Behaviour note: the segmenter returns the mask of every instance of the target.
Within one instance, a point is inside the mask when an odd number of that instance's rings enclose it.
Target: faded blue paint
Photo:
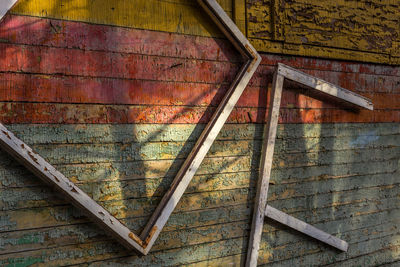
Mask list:
[[[350,146],[355,148],[356,147],[364,147],[371,143],[372,143],[380,139],[380,136],[378,135],[376,130],[371,130],[365,135],[361,135],[359,136],[355,139],[350,142]]]

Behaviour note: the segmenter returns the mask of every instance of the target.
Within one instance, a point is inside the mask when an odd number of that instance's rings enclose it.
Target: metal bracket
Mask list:
[[[279,63],[277,67],[274,75],[269,109],[268,120],[265,130],[260,170],[255,203],[251,232],[249,242],[246,266],[256,266],[264,221],[264,216],[268,217],[297,230],[307,235],[317,239],[342,251],[347,251],[348,243],[324,232],[310,225],[267,205],[267,197],[273,157],[279,114],[283,84],[285,78],[296,82],[335,98],[346,103],[367,109],[373,110],[373,104],[370,100],[350,91],[318,78],[312,76],[290,67]]]
[[[239,72],[207,125],[173,181],[169,189],[162,199],[140,236],[133,233],[126,227],[67,178],[36,153],[26,144],[16,137],[0,123],[0,145],[11,155],[40,178],[60,192],[74,205],[84,211],[86,215],[103,228],[123,245],[130,250],[134,249],[144,255],[148,254],[154,243],[196,172],[248,83],[261,61],[261,57],[225,12],[215,0],[198,0],[199,3],[225,35],[242,55],[245,61]],[[2,0],[0,7],[0,20],[17,1],[18,0]]]

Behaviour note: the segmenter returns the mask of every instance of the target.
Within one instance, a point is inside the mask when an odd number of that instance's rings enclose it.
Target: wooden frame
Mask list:
[[[103,228],[123,245],[130,250],[134,249],[144,255],[148,253],[186,189],[217,136],[238,100],[261,61],[261,57],[233,22],[215,0],[198,0],[199,3],[243,57],[245,61],[239,72],[215,112],[210,121],[206,126],[192,150],[174,179],[170,187],[153,214],[140,236],[133,233],[79,188],[36,153],[26,144],[16,137],[0,123],[0,146],[40,178],[60,192],[74,205],[84,211],[86,215]],[[18,0],[3,0],[0,5],[0,20]]]
[[[273,157],[278,121],[284,78],[294,81],[342,101],[355,106],[373,110],[373,104],[370,100],[350,91],[285,65],[279,63],[274,74],[269,111],[268,121],[265,130],[260,170],[258,183],[251,231],[246,262],[246,266],[256,266],[264,221],[264,216],[269,217],[279,222],[343,251],[347,251],[348,245],[346,242],[328,234],[312,226],[267,205],[267,197]]]
[[[15,5],[18,0],[2,0],[0,7],[0,23],[4,17],[11,8]]]

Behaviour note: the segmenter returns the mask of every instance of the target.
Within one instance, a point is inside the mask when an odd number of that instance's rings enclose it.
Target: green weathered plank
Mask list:
[[[182,124],[105,124],[98,125],[94,124],[63,125],[45,124],[13,124],[6,126],[25,142],[31,145],[33,144],[92,143],[128,143],[135,142],[144,143],[148,142],[189,141],[195,141],[204,129],[204,125]],[[277,138],[307,138],[330,137],[343,137],[396,135],[400,134],[400,126],[396,123],[378,123],[374,124],[340,123],[334,124],[328,123],[326,124],[283,124],[278,126]],[[241,140],[262,139],[263,125],[253,124],[226,124],[223,128],[218,136],[217,140]]]

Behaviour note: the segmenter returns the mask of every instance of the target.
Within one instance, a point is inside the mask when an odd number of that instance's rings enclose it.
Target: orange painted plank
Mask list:
[[[89,123],[153,123],[157,124],[176,123],[207,123],[215,110],[215,108],[199,107],[157,106],[101,105],[55,104],[29,103],[17,103],[0,103],[0,121],[7,123],[61,123],[66,124]],[[372,111],[362,110],[358,112],[341,109],[294,109],[282,108],[280,114],[280,123],[322,123],[345,122],[362,122],[366,123],[379,122],[400,122],[400,110],[376,110]],[[228,123],[260,123],[265,122],[266,112],[266,108],[235,108],[228,120]]]
[[[236,55],[226,42],[210,38],[189,36],[120,28],[100,25],[90,25],[83,23],[14,16],[9,16],[0,33],[0,37],[4,42],[21,43],[36,46],[15,46],[3,44],[2,49],[7,63],[0,70],[7,71],[22,71],[47,74],[61,73],[68,75],[77,75],[95,77],[113,77],[118,78],[197,82],[212,82],[219,83],[231,79],[237,70],[237,66],[227,63],[191,60],[174,58],[178,56],[196,59],[208,59],[227,53],[223,60],[227,60],[232,56],[232,60],[237,60]],[[290,59],[286,57],[271,55],[263,55],[263,63],[270,65],[275,65],[280,61],[302,69],[307,72],[349,89],[359,92],[400,92],[400,72],[398,67],[363,64],[296,57]],[[264,78],[271,74],[273,69],[267,66],[262,66],[251,81],[252,86],[266,86],[269,81]],[[36,47],[42,45],[61,47],[72,47],[77,49],[57,49],[53,47]],[[140,54],[162,55],[162,57],[147,57]],[[399,77],[390,77],[398,71]],[[368,70],[369,76],[360,70]],[[221,50],[216,47],[222,45]],[[119,51],[124,53],[113,53]]]

